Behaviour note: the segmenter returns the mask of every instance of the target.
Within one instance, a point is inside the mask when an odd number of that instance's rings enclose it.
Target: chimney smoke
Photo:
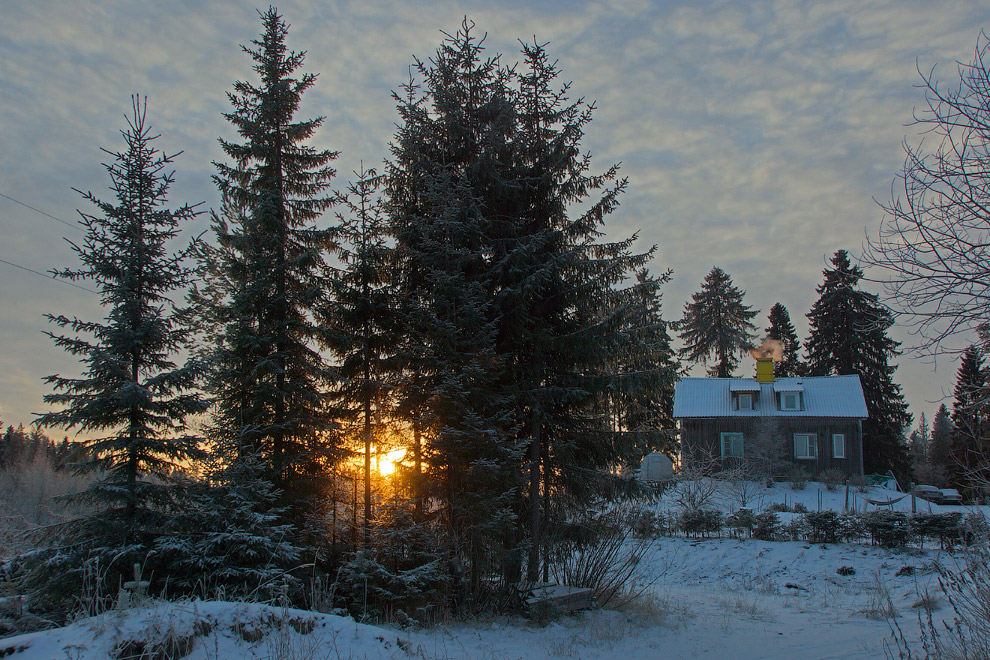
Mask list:
[[[784,344],[779,340],[766,337],[759,346],[750,350],[750,354],[754,359],[771,358],[775,362],[780,362],[783,360],[784,348]]]

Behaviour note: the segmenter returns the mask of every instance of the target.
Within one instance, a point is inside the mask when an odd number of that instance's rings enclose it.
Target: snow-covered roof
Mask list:
[[[868,415],[859,375],[840,376],[789,378],[779,378],[773,383],[759,383],[754,379],[714,378],[685,378],[677,382],[675,389],[673,418],[752,417],[835,417],[859,419],[866,419]],[[777,409],[775,392],[802,392],[803,409],[791,411]],[[732,392],[759,391],[753,410],[734,410]],[[753,386],[744,390],[741,384],[744,380]]]
[[[729,379],[729,389],[733,392],[759,392],[761,388],[760,383],[752,379]]]

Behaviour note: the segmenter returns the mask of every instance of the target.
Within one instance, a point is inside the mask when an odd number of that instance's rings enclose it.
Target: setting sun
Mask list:
[[[405,456],[406,449],[397,449],[383,454],[379,457],[377,471],[383,476],[391,476],[396,470],[398,465]]]

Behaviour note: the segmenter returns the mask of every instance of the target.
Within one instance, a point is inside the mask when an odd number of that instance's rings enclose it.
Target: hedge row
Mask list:
[[[727,516],[712,508],[684,509],[678,514],[642,510],[630,514],[629,524],[635,536],[653,538],[683,533],[689,537],[702,538],[713,536],[747,536],[762,541],[801,540],[813,543],[860,542],[868,539],[872,544],[890,548],[904,546],[912,542],[924,547],[925,542],[938,543],[941,548],[950,549],[956,545],[986,541],[990,535],[987,520],[981,515],[973,513],[964,516],[958,512],[909,515],[901,512],[883,511],[838,513],[832,510],[797,514],[785,525],[775,511],[766,511],[756,514],[745,508]]]

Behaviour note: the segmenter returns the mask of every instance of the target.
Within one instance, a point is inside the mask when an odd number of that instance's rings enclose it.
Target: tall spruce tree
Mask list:
[[[418,419],[428,437],[427,460],[454,524],[455,537],[465,539],[472,586],[480,585],[481,571],[499,570],[508,581],[518,580],[528,545],[528,576],[533,580],[538,570],[548,492],[582,496],[596,471],[619,460],[627,438],[611,433],[605,395],[623,379],[630,385],[637,377],[614,373],[625,348],[644,341],[632,331],[634,291],[655,290],[656,279],[622,285],[650,256],[631,253],[631,241],[600,243],[601,227],[625,186],[614,167],[597,176],[589,173],[590,159],[580,153],[580,141],[593,108],[567,100],[567,86],[554,82],[558,74],[541,44],[524,45],[522,74],[501,66],[497,57],[486,59],[468,21],[449,37],[429,64],[417,64],[426,93],[409,84],[399,106],[403,122],[396,137],[390,176],[390,208],[401,266],[404,304],[409,306],[403,350],[415,375],[403,388],[403,398],[419,405]],[[591,201],[583,212],[573,213],[572,205]]]
[[[68,334],[49,333],[57,346],[78,357],[86,367],[82,377],[49,376],[44,380],[56,390],[44,400],[58,408],[39,417],[39,425],[74,429],[86,435],[73,467],[77,472],[93,475],[93,483],[80,497],[96,506],[91,514],[58,527],[59,549],[50,566],[56,580],[78,579],[97,562],[101,572],[91,573],[106,582],[97,588],[115,585],[117,576],[130,573],[133,562],[155,564],[149,553],[156,537],[171,527],[180,492],[175,480],[189,462],[202,457],[198,437],[187,430],[185,418],[203,412],[207,405],[195,388],[202,369],[194,359],[178,367],[176,355],[188,348],[189,330],[177,321],[172,299],[189,281],[191,272],[186,263],[187,252],[172,252],[167,244],[177,238],[182,226],[198,214],[193,204],[169,209],[166,198],[173,179],[172,158],[154,146],[157,137],[146,120],[146,101],[133,97],[131,114],[122,133],[127,149],[111,154],[113,160],[106,165],[115,199],[107,202],[89,192],[81,194],[98,209],[94,214],[80,212],[85,239],[72,246],[82,265],[57,271],[56,275],[71,281],[91,281],[97,287],[107,317],[100,322],[49,314],[48,319]]]
[[[334,247],[334,230],[317,228],[316,222],[333,201],[328,189],[335,172],[329,165],[337,153],[306,145],[324,118],[297,120],[295,116],[303,93],[315,83],[315,73],[296,74],[306,54],[286,49],[287,25],[273,7],[261,15],[263,30],[260,38],[242,49],[252,58],[259,83],[237,82],[228,96],[234,110],[224,115],[244,141],[219,140],[231,162],[217,164],[215,179],[224,202],[213,223],[217,244],[204,251],[205,285],[195,295],[207,335],[215,342],[205,350],[213,367],[209,388],[216,401],[211,429],[214,440],[234,458],[243,458],[260,466],[291,508],[293,522],[300,524],[317,499],[321,468],[339,458],[333,419],[325,393],[335,377],[319,351],[326,334],[315,318],[324,308],[330,272],[325,258]]]
[[[495,304],[491,284],[491,224],[497,219],[498,200],[510,197],[511,135],[513,128],[513,108],[507,83],[509,74],[495,58],[487,58],[480,40],[472,34],[472,24],[465,20],[459,32],[448,36],[430,62],[417,61],[413,68],[425,87],[425,94],[411,81],[397,99],[401,122],[393,143],[388,186],[389,218],[397,244],[404,333],[397,356],[406,376],[398,404],[425,445],[421,454],[430,489],[427,495],[436,503],[449,531],[455,593],[475,599],[487,588],[484,576],[507,562],[520,562],[512,540],[516,517],[513,505],[522,480],[518,468],[521,451],[511,440],[510,399],[498,386],[501,362],[496,350]]]
[[[663,452],[674,458],[678,452],[674,420],[672,416],[674,387],[679,367],[668,330],[669,324],[662,319],[660,286],[669,280],[670,271],[656,277],[644,269],[637,273],[638,288],[633,299],[632,327],[636,341],[628,345],[628,353],[620,359],[617,373],[639,374],[645,381],[638,379],[613,394],[615,427],[621,431],[637,434],[635,459],[652,451]]]
[[[953,485],[971,495],[980,485],[990,482],[990,404],[990,399],[983,353],[976,345],[972,345],[963,353],[957,376],[952,413],[953,431],[951,454],[953,458],[952,475]]]
[[[932,425],[930,459],[932,464],[944,473],[944,478],[948,479],[952,472],[951,468],[952,464],[952,450],[953,425],[950,411],[946,405],[942,404],[936,412]]]
[[[701,290],[693,295],[690,303],[685,304],[682,320],[678,324],[678,333],[685,345],[680,352],[687,361],[708,365],[710,359],[714,364],[709,370],[710,375],[721,378],[730,377],[739,360],[738,355],[753,346],[755,326],[750,322],[758,313],[742,303],[745,293],[733,284],[730,276],[718,267],[713,267],[702,284]]]
[[[595,107],[568,98],[570,84],[556,82],[560,72],[542,43],[523,43],[521,68],[515,100],[518,127],[515,139],[521,193],[514,222],[494,226],[498,351],[504,357],[512,397],[521,403],[518,439],[529,444],[529,538],[528,579],[535,580],[548,511],[561,509],[562,501],[549,502],[552,493],[582,500],[589,494],[590,474],[600,473],[637,452],[637,433],[616,433],[603,402],[609,393],[624,392],[629,400],[642,399],[651,388],[659,394],[674,378],[661,362],[645,365],[648,355],[662,358],[664,331],[656,304],[659,287],[667,277],[654,278],[644,272],[629,285],[624,282],[645,265],[653,251],[638,255],[631,250],[635,237],[611,243],[600,241],[606,216],[614,210],[627,183],[614,164],[599,175],[590,172],[590,156],[582,154],[580,144]],[[574,206],[582,205],[588,210],[576,212]]]
[[[334,393],[339,399],[338,407],[363,449],[364,472],[364,536],[367,544],[372,518],[372,450],[381,448],[386,436],[389,397],[394,387],[394,372],[389,363],[393,349],[396,302],[393,272],[394,252],[386,242],[387,228],[377,196],[382,180],[375,170],[362,170],[354,173],[357,179],[348,185],[348,194],[342,199],[347,213],[338,214],[341,244],[339,256],[344,265],[332,281],[333,303],[327,310],[326,323],[329,330],[329,345],[339,360],[338,374],[342,380]]]
[[[800,357],[801,344],[791,321],[787,308],[778,302],[771,309],[768,316],[770,324],[765,331],[768,338],[775,339],[783,343],[783,360],[775,366],[775,374],[780,377],[791,377],[803,375],[804,367]]]
[[[892,469],[901,478],[907,478],[908,466],[903,434],[911,420],[900,386],[892,381],[896,367],[888,363],[889,359],[898,355],[898,343],[886,335],[894,320],[889,311],[879,303],[876,296],[857,288],[864,272],[850,263],[846,250],[838,250],[831,260],[832,267],[824,270],[824,282],[816,289],[820,297],[809,313],[809,337],[806,344],[808,375],[817,376],[858,374],[861,380],[869,416],[863,423],[864,469],[868,472],[885,472]]]

